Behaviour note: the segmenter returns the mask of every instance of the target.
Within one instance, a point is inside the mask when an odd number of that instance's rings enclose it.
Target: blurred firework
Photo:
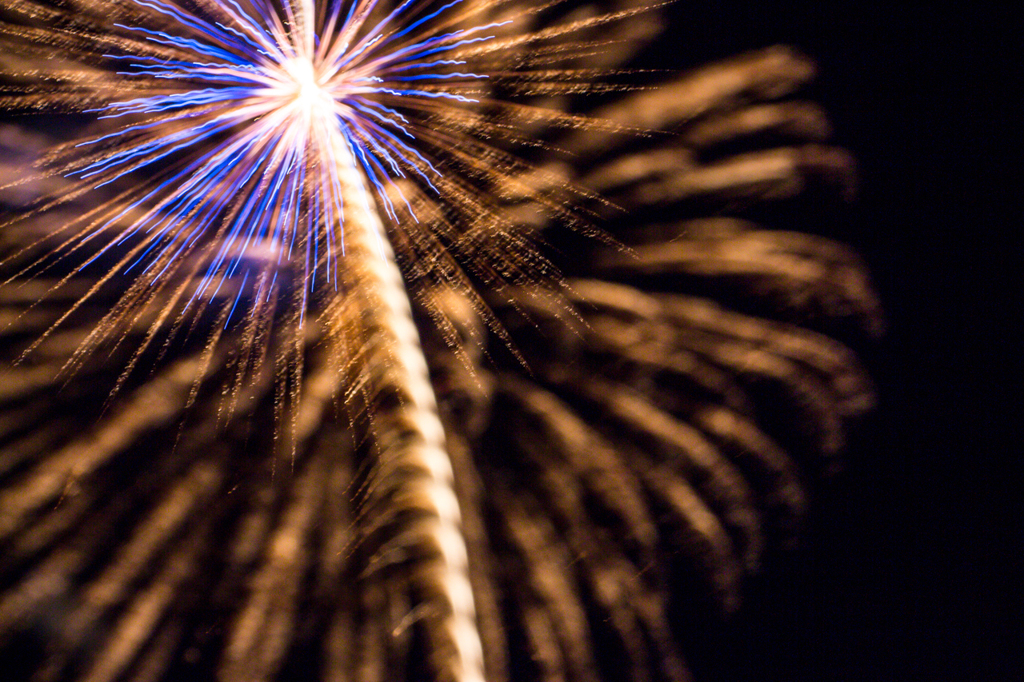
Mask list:
[[[806,505],[806,487],[843,447],[850,422],[871,406],[870,385],[852,352],[839,341],[879,332],[879,311],[858,258],[840,245],[801,233],[767,231],[746,220],[757,205],[850,191],[852,168],[846,153],[823,144],[830,132],[820,109],[790,97],[814,75],[808,60],[784,48],[765,50],[625,94],[617,76],[660,28],[658,12],[560,3],[532,8],[509,2],[415,5],[402,28],[372,36],[392,10],[367,3],[337,15],[362,18],[351,44],[375,47],[441,39],[453,64],[423,66],[416,89],[480,101],[397,93],[396,83],[332,81],[316,57],[333,43],[308,37],[310,4],[181,3],[228,44],[253,17],[281,16],[275,41],[305,55],[329,104],[293,71],[261,119],[240,121],[202,145],[252,144],[194,184],[196,152],[160,155],[190,132],[106,118],[90,124],[93,141],[129,127],[92,156],[72,142],[40,157],[38,173],[22,167],[51,143],[27,121],[3,127],[5,222],[0,310],[6,371],[0,395],[0,656],[18,680],[478,679],[473,642],[480,641],[486,680],[683,680],[685,635],[694,622],[737,608],[745,579],[796,537]],[[188,99],[218,85],[179,71],[188,32],[163,2],[15,3],[5,13],[4,107],[74,112],[151,97],[138,114],[196,130],[226,103]],[[275,110],[305,116],[328,108],[351,132],[273,154],[287,134],[270,124]],[[186,254],[168,248],[205,211],[209,230]],[[445,12],[496,37],[462,46]],[[148,248],[158,279],[119,274]],[[109,55],[145,55],[135,66],[109,69]],[[418,384],[421,337],[431,386]],[[385,119],[395,126],[383,139],[364,134]],[[331,4],[313,22],[330,37]],[[435,392],[443,433],[430,427]],[[312,263],[332,273],[317,286]],[[64,177],[88,167],[99,177]],[[402,127],[417,141],[405,152]],[[652,79],[633,69],[630,84]]]

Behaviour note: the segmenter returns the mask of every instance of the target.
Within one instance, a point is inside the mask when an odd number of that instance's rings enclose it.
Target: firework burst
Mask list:
[[[113,230],[122,215],[139,209],[144,214],[107,242],[82,268],[114,246],[144,234],[121,270],[126,275],[138,268],[151,287],[185,260],[198,243],[216,242],[205,259],[207,268],[188,302],[207,293],[212,300],[228,277],[241,275],[240,297],[252,272],[246,257],[256,252],[259,260],[301,262],[305,292],[315,286],[318,266],[326,283],[337,282],[338,257],[345,252],[345,212],[352,202],[369,211],[371,189],[392,219],[399,220],[386,185],[408,202],[393,181],[411,175],[437,195],[440,172],[416,147],[439,146],[439,136],[411,123],[395,106],[420,112],[436,109],[435,100],[473,102],[458,92],[484,76],[456,71],[460,48],[494,38],[485,34],[502,23],[439,33],[432,21],[445,25],[457,2],[425,14],[426,3],[403,2],[378,22],[369,23],[377,2],[354,3],[345,12],[339,2],[316,11],[309,2],[277,8],[256,4],[256,19],[236,3],[209,5],[215,18],[203,18],[174,5],[139,1],[138,7],[172,20],[175,33],[115,23],[113,27],[138,36],[138,45],[125,38],[123,94],[144,94],[98,109],[103,118],[137,118],[117,131],[75,144],[75,150],[101,149],[70,168],[66,174],[101,187],[185,153],[186,159],[156,179],[113,218],[75,237],[81,244]],[[274,296],[276,283],[263,272],[253,297]],[[426,38],[414,32],[426,22],[432,31]]]
[[[820,332],[877,325],[877,310],[856,258],[835,244],[726,219],[678,222],[726,196],[730,206],[798,194],[809,181],[848,179],[847,156],[817,143],[827,129],[816,108],[781,99],[811,76],[809,62],[783,49],[753,55],[611,103],[587,117],[575,95],[618,91],[615,68],[657,25],[648,9],[625,5],[610,14],[558,1],[528,8],[517,2],[327,2],[108,0],[69,4],[15,0],[0,28],[14,55],[2,57],[4,109],[78,112],[92,119],[91,135],[55,147],[36,172],[6,181],[2,196],[19,209],[4,225],[0,318],[10,370],[0,396],[0,655],[40,641],[46,649],[27,665],[37,680],[319,679],[342,680],[685,680],[679,611],[733,611],[745,577],[795,534],[806,501],[797,465],[840,450],[847,424],[870,403],[870,387],[849,351]],[[577,234],[597,224],[617,239],[554,240],[572,259],[539,247],[538,234]],[[637,129],[676,131],[676,136],[608,135]],[[710,292],[744,312],[729,311],[706,299]]]
[[[337,289],[344,284],[338,263],[348,247],[345,231],[362,229],[355,212],[381,213],[397,229],[399,244],[451,267],[447,254],[472,250],[476,272],[511,278],[547,267],[523,237],[510,236],[504,248],[481,250],[478,245],[509,226],[481,185],[503,183],[505,195],[520,194],[572,219],[553,190],[530,188],[527,165],[479,138],[498,136],[517,139],[510,118],[544,118],[563,125],[582,125],[582,118],[507,104],[500,122],[480,112],[490,76],[510,75],[502,63],[516,46],[544,41],[630,14],[586,20],[545,32],[497,41],[496,32],[514,23],[511,19],[473,24],[506,3],[404,2],[384,9],[379,2],[250,4],[201,2],[191,7],[154,1],[94,3],[73,15],[34,2],[14,3],[26,19],[41,16],[59,27],[6,26],[5,33],[31,55],[49,54],[53,40],[66,41],[83,67],[53,70],[44,89],[37,80],[3,99],[6,107],[65,107],[99,115],[104,132],[53,151],[48,170],[75,181],[72,190],[39,202],[43,211],[108,186],[123,189],[116,197],[45,239],[47,253],[14,276],[52,272],[61,263],[74,263],[61,285],[88,268],[105,268],[104,278],[134,282],[135,299],[173,300],[181,310],[217,301],[226,285],[235,295],[225,323],[229,325],[243,296],[250,314],[293,289],[301,292],[300,315],[305,314],[318,283]],[[535,91],[571,92],[599,74],[556,69],[530,70],[521,59],[515,77]],[[190,283],[170,296],[158,293],[176,278]],[[498,73],[466,71],[469,59],[476,65]],[[376,235],[378,255],[385,257],[384,235]],[[124,329],[112,320],[104,334]],[[293,270],[291,277],[279,278],[281,268]]]
[[[532,189],[521,176],[529,167],[467,132],[508,137],[510,105],[502,123],[469,108],[486,97],[489,74],[468,71],[467,62],[494,69],[494,55],[628,15],[605,16],[500,41],[496,34],[512,19],[479,22],[505,4],[405,0],[386,7],[375,0],[344,2],[98,2],[70,10],[30,0],[12,6],[22,22],[4,25],[4,33],[31,57],[52,57],[52,42],[61,42],[59,55],[77,62],[27,86],[9,85],[5,107],[69,108],[99,117],[101,132],[58,148],[46,161],[49,172],[72,181],[70,192],[44,198],[5,227],[15,230],[30,218],[109,187],[114,197],[7,257],[15,273],[6,283],[53,277],[45,297],[57,295],[95,268],[90,286],[20,356],[27,359],[108,288],[124,291],[100,323],[79,342],[61,372],[79,373],[103,344],[119,347],[136,327],[148,329],[112,389],[119,393],[146,352],[163,334],[162,359],[178,335],[189,339],[198,325],[211,329],[194,359],[170,367],[171,405],[196,401],[206,374],[234,353],[236,373],[226,414],[234,416],[247,385],[259,388],[268,350],[277,347],[275,421],[288,420],[293,460],[326,403],[341,394],[350,419],[361,410],[371,415],[375,458],[360,508],[380,537],[372,564],[409,564],[402,577],[429,636],[433,674],[461,681],[483,680],[483,660],[451,463],[405,286],[381,215],[424,279],[441,279],[474,298],[477,311],[487,310],[452,255],[471,248],[475,272],[493,281],[551,274],[551,268],[510,224],[481,185],[496,185],[571,218],[554,191]],[[2,499],[7,534],[61,494],[62,484],[50,475],[32,495],[19,491]],[[303,362],[312,335],[330,367],[322,383],[305,386]],[[582,75],[547,68],[530,87],[570,92]],[[98,469],[114,452],[101,447],[94,458],[77,451],[67,453],[76,471]],[[236,316],[248,319],[227,351],[221,338]],[[557,112],[551,121],[579,121]],[[244,664],[229,655],[226,670]],[[228,651],[247,648],[234,640]]]

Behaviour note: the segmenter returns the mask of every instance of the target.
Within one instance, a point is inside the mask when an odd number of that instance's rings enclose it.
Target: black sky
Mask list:
[[[1019,651],[1024,640],[1018,588],[1009,588],[1021,576],[1020,507],[1021,406],[1024,401],[1021,354],[1021,219],[1010,207],[1011,187],[1020,181],[1019,158],[1011,159],[1010,119],[1020,67],[1007,11],[967,5],[946,9],[858,2],[820,3],[680,2],[674,11],[691,17],[693,50],[715,57],[777,43],[793,44],[816,59],[821,71],[815,95],[829,111],[839,143],[857,156],[861,185],[850,225],[838,224],[836,237],[854,245],[868,261],[886,311],[889,330],[882,343],[868,351],[867,361],[878,383],[880,406],[850,453],[846,469],[819,498],[820,513],[807,546],[771,576],[734,631],[735,645],[713,657],[722,680],[1020,680]]]

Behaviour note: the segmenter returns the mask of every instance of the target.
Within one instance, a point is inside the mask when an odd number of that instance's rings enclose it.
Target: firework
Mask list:
[[[684,679],[679,602],[731,612],[747,575],[796,534],[805,502],[797,464],[840,451],[847,426],[870,403],[870,388],[851,353],[823,331],[877,325],[877,309],[855,256],[821,239],[762,230],[738,220],[681,221],[711,202],[794,196],[810,181],[846,181],[848,157],[816,142],[827,133],[819,111],[801,102],[779,101],[812,75],[808,61],[781,49],[720,65],[577,116],[573,95],[617,91],[612,63],[627,58],[656,23],[628,7],[612,14],[502,3],[169,3],[139,0],[66,8],[20,1],[3,31],[23,62],[7,64],[6,107],[73,110],[98,118],[91,136],[56,147],[37,174],[7,184],[5,197],[32,196],[5,226],[7,283],[0,291],[12,369],[2,395],[0,647],[42,643],[27,665],[35,679],[452,679]],[[739,312],[704,299],[709,290]],[[787,142],[763,150],[764,137]],[[542,252],[542,233],[558,248]]]

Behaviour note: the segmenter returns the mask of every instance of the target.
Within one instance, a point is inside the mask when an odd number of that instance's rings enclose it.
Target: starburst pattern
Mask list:
[[[141,1],[96,3],[72,15],[33,1],[14,4],[26,20],[41,16],[59,27],[7,26],[6,33],[28,55],[48,56],[55,34],[71,44],[83,66],[52,69],[46,84],[8,85],[7,107],[61,107],[99,114],[102,132],[53,151],[46,171],[76,180],[71,190],[38,201],[36,209],[44,212],[107,186],[126,189],[45,239],[45,252],[14,276],[54,272],[68,262],[72,271],[57,283],[58,288],[85,269],[104,269],[103,283],[116,278],[136,284],[122,307],[133,314],[153,298],[168,312],[215,300],[226,286],[255,315],[289,291],[302,291],[299,313],[304,316],[318,282],[339,288],[338,259],[347,249],[345,212],[381,210],[400,234],[391,236],[420,263],[430,250],[440,262],[424,274],[471,288],[450,256],[465,253],[478,278],[528,277],[550,268],[510,225],[480,184],[498,184],[572,220],[563,190],[530,188],[520,176],[530,168],[482,138],[502,137],[520,141],[513,124],[516,118],[545,119],[560,125],[581,125],[578,116],[503,103],[500,119],[461,105],[482,104],[490,75],[509,78],[508,66],[496,72],[496,55],[633,14],[607,15],[499,41],[494,33],[514,23],[512,19],[473,23],[508,3],[406,1],[386,8],[377,1],[281,4],[198,3],[192,10],[183,5]],[[527,58],[514,68],[514,81],[553,93],[574,91],[599,73],[552,69],[541,71]],[[569,59],[576,49],[560,45],[542,61]],[[124,321],[111,319],[95,340],[118,334]],[[190,280],[179,292],[157,295],[176,279]],[[35,212],[27,212],[6,227],[14,230]],[[465,71],[467,60],[487,70],[484,74]],[[481,249],[481,241],[499,242],[502,233],[508,243]],[[296,271],[282,279],[281,268]]]
[[[849,184],[847,155],[821,144],[828,127],[817,108],[787,97],[813,74],[808,60],[778,48],[707,68],[580,115],[578,95],[622,88],[601,85],[657,25],[627,6],[612,14],[516,4],[343,6],[168,4],[145,0],[87,5],[72,13],[37,1],[15,4],[25,20],[3,28],[30,66],[8,65],[7,105],[103,110],[99,131],[46,157],[48,171],[5,188],[5,201],[30,196],[3,234],[9,283],[0,289],[6,358],[19,359],[0,393],[0,647],[14,674],[41,680],[294,679],[683,680],[685,632],[707,614],[735,610],[746,578],[797,535],[813,470],[841,450],[849,424],[870,405],[870,387],[850,350],[830,337],[878,330],[878,310],[856,257],[835,243],[720,216],[766,200],[793,198],[812,185]],[[160,157],[223,115],[262,105],[263,113]],[[628,248],[577,237],[583,214]],[[56,44],[78,62],[38,66]],[[175,249],[206,220],[191,256]],[[231,54],[198,58],[189,39]],[[625,130],[673,131],[671,136],[610,135]],[[204,100],[230,91],[245,90],[241,100]],[[442,58],[400,50],[447,48]]]
[[[207,267],[192,296],[215,296],[220,285],[237,274],[248,281],[247,253],[258,248],[262,259],[294,262],[298,234],[307,288],[315,286],[318,265],[327,283],[337,279],[338,247],[344,252],[344,210],[354,197],[346,196],[341,169],[358,166],[377,198],[393,220],[399,219],[385,186],[411,175],[436,193],[440,172],[418,148],[438,146],[438,136],[412,123],[397,109],[434,110],[433,100],[474,101],[457,92],[485,76],[457,71],[459,49],[495,38],[485,33],[508,22],[440,32],[459,2],[427,12],[428,3],[402,2],[379,21],[369,21],[378,3],[371,1],[350,4],[344,16],[342,3],[329,4],[318,14],[310,3],[283,4],[282,9],[256,4],[258,20],[234,2],[206,7],[216,18],[206,19],[175,5],[139,0],[138,7],[171,19],[174,28],[165,31],[113,23],[140,43],[126,37],[124,63],[122,90],[146,93],[99,109],[104,118],[136,118],[117,130],[74,145],[86,153],[66,174],[104,186],[189,151],[185,161],[152,180],[153,190],[137,193],[117,215],[76,237],[84,243],[114,229],[125,212],[144,212],[108,242],[109,248],[146,234],[127,261],[124,275],[137,268],[154,283],[185,260],[210,231],[217,234]],[[275,281],[261,285],[253,296],[274,295]],[[415,33],[424,24],[431,28],[426,38]],[[105,247],[82,266],[104,255]]]

